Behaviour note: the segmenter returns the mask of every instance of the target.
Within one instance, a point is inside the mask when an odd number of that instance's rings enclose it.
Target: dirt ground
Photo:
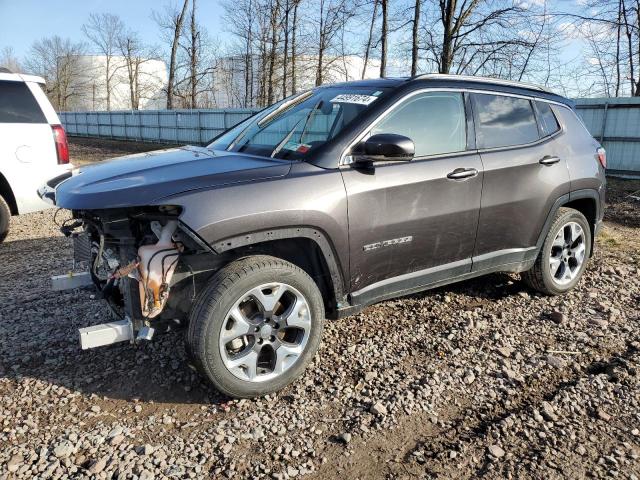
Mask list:
[[[390,479],[433,478],[640,478],[640,203],[629,195],[640,188],[640,181],[610,179],[605,225],[586,273],[576,290],[562,297],[544,297],[524,287],[518,275],[496,274],[371,306],[358,315],[328,323],[320,351],[302,378],[282,392],[262,399],[236,401],[224,397],[203,382],[186,364],[182,332],[174,332],[137,347],[118,345],[90,351],[79,350],[76,328],[109,320],[106,308],[89,289],[58,293],[49,290],[49,277],[69,270],[72,248],[53,224],[53,210],[14,218],[10,235],[0,249],[0,478],[295,478]],[[72,161],[86,162],[148,148],[117,143],[72,139]]]

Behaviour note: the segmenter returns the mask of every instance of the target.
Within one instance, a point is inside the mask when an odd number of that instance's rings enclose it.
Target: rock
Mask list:
[[[611,415],[610,415],[605,411],[602,409],[597,409],[597,416],[602,420],[608,422],[610,419],[611,421]]]
[[[125,438],[124,435],[119,434],[110,439],[110,443],[111,445],[116,446],[120,444],[124,441]]]
[[[471,385],[469,384],[475,383],[474,382],[476,378],[473,372],[469,372],[464,378],[464,381],[465,383]]]
[[[352,434],[347,432],[343,433],[339,436],[339,438],[340,440],[346,444],[350,443],[350,442],[352,439]]]
[[[7,464],[7,468],[10,473],[13,473],[17,471],[19,467],[23,462],[23,456],[20,454],[16,454],[11,457],[11,458]]]
[[[152,454],[154,450],[153,446],[149,444],[146,444],[138,448],[138,453],[142,455],[150,455]]]
[[[543,400],[542,405],[542,413],[543,417],[549,421],[556,422],[558,419],[557,414],[556,416],[553,406],[548,402]]]
[[[382,416],[386,416],[388,412],[387,411],[386,407],[380,402],[376,402],[371,406],[370,411],[372,413],[376,415]]]
[[[508,358],[511,356],[514,350],[513,348],[506,346],[501,347],[497,348],[497,350],[503,357]]]
[[[95,413],[99,413],[101,411],[101,407],[97,405],[92,405],[94,406],[91,406],[90,410]]]
[[[134,410],[136,413],[140,413],[142,410],[142,406],[140,405],[135,405]]]
[[[505,456],[505,452],[500,446],[493,444],[488,447],[488,452],[493,456],[497,458],[501,458]]]
[[[92,474],[93,475],[97,474],[103,471],[105,468],[109,459],[109,457],[108,456],[104,456],[102,457],[92,464],[88,471],[88,473]]]
[[[559,325],[565,322],[565,318],[564,314],[558,311],[552,311],[552,312],[548,314],[549,318],[555,323]]]
[[[74,445],[67,440],[63,440],[54,448],[53,452],[56,457],[60,459],[68,458],[72,454],[74,450]]]
[[[564,368],[566,364],[565,360],[559,357],[557,357],[553,355],[547,355],[546,358],[546,362],[551,366],[558,369],[563,368]]]
[[[588,323],[597,327],[605,329],[609,326],[609,322],[601,318],[597,317],[591,317],[588,319]]]
[[[140,473],[139,480],[154,480],[155,476],[151,471],[145,469]]]
[[[372,371],[370,371],[365,373],[365,377],[364,377],[366,382],[369,382],[373,380],[377,377],[377,373]]]

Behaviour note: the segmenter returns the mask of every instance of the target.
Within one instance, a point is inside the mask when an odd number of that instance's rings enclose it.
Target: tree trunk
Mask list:
[[[450,73],[452,63],[453,51],[452,53],[453,45],[453,20],[456,4],[456,0],[444,0],[444,6],[442,7],[443,39],[442,52],[440,66],[440,73],[446,74]]]
[[[193,109],[197,108],[197,84],[198,50],[198,35],[196,23],[196,0],[192,0],[191,23],[190,27],[191,35],[190,70],[190,83],[191,89],[190,100],[190,107]]]
[[[414,13],[413,25],[412,32],[412,57],[411,72],[411,76],[415,76],[417,74],[418,54],[418,45],[420,13],[421,0],[415,0]]]
[[[291,76],[292,94],[297,94],[296,69],[296,42],[297,20],[297,14],[298,10],[299,0],[294,0],[293,17],[292,33],[291,48]]]
[[[285,7],[284,34],[283,62],[283,68],[282,91],[282,98],[286,98],[287,94],[287,84],[288,62],[288,54],[289,32],[289,21],[290,5],[289,0],[286,0]]]
[[[180,35],[181,33],[185,15],[189,0],[184,0],[183,6],[180,14],[175,19],[173,40],[171,50],[167,90],[167,109],[173,109],[174,81],[175,83],[176,60]]]
[[[275,5],[272,6],[271,17],[271,47],[269,56],[268,85],[267,105],[273,104],[274,100],[274,77],[277,47],[277,21],[280,7],[279,0],[275,0]]]
[[[373,31],[377,14],[378,0],[374,0],[373,11],[370,27],[368,39],[366,46],[362,75],[361,79],[365,78],[367,66],[369,58],[371,48],[373,36]]]
[[[106,58],[106,77],[105,81],[106,93],[106,107],[107,111],[111,111],[111,77],[110,72],[111,56],[107,55]]]
[[[621,83],[620,58],[620,51],[621,31],[622,11],[621,13],[622,5],[622,0],[619,0],[618,5],[618,11],[616,39],[616,53],[615,57],[616,65],[616,83],[615,96],[618,97],[619,95]]]
[[[380,77],[385,77],[386,75],[387,52],[388,30],[388,0],[381,0],[382,18],[381,48]]]

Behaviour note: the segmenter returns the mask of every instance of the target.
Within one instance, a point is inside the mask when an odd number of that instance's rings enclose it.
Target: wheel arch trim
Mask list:
[[[296,226],[294,227],[286,227],[245,233],[224,239],[218,241],[210,245],[215,252],[219,254],[235,249],[267,242],[280,240],[302,238],[313,241],[319,248],[323,256],[330,274],[336,302],[336,308],[340,308],[345,298],[345,292],[344,275],[340,265],[339,260],[327,235],[320,229],[307,226]]]
[[[586,199],[594,200],[595,212],[594,224],[592,226],[592,237],[595,237],[596,225],[601,214],[600,196],[597,190],[593,189],[581,189],[570,192],[559,197],[554,203],[546,219],[537,241],[536,246],[536,251],[540,250],[550,229],[557,211],[562,207],[575,200]],[[595,238],[592,238],[590,255],[593,253]]]

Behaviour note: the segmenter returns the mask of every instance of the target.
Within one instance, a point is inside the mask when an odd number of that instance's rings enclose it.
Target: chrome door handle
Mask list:
[[[542,159],[538,160],[540,164],[547,165],[551,165],[560,162],[560,158],[556,156],[545,155]]]
[[[474,168],[457,168],[448,174],[447,178],[455,180],[463,179],[473,177],[478,175],[478,170]]]

